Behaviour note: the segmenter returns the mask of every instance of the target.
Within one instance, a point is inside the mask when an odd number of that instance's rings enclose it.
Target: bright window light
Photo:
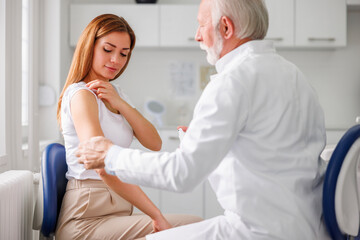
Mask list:
[[[29,19],[29,0],[22,0],[22,125],[24,126],[28,125],[28,104],[29,74],[29,33]]]

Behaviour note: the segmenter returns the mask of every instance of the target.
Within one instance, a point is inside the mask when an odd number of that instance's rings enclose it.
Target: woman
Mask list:
[[[78,163],[75,154],[79,143],[94,136],[105,136],[120,146],[129,147],[134,136],[148,149],[156,151],[161,149],[161,140],[155,128],[133,107],[129,103],[127,98],[120,89],[113,86],[110,82],[119,77],[126,68],[135,44],[135,33],[123,18],[110,14],[105,14],[97,17],[90,22],[81,35],[76,48],[68,77],[58,103],[57,117],[64,137],[68,170],[66,176],[69,180],[59,216],[55,239],[135,239],[157,231],[165,230],[174,226],[200,221],[199,217],[183,215],[169,215],[165,218],[159,210],[138,186],[123,183],[115,176],[108,175],[102,168],[96,171],[84,169],[83,165]],[[146,214],[132,215],[132,204]]]

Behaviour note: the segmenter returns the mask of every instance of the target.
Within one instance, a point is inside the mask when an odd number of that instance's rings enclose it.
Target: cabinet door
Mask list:
[[[205,214],[204,218],[207,219],[224,214],[224,210],[225,211],[220,205],[216,197],[215,193],[211,187],[209,182],[207,180],[204,184],[204,189],[205,209]]]
[[[160,202],[161,210],[164,213],[192,214],[199,216],[204,217],[204,185],[200,183],[192,192],[186,193],[177,193],[166,191],[161,191],[161,198]],[[178,138],[178,132],[174,126],[174,130],[161,130],[160,133],[163,142],[163,146],[161,151],[167,151],[171,152],[176,150],[179,146],[180,142]]]
[[[198,5],[160,5],[160,45],[170,47],[196,47],[199,45],[195,40],[195,35],[197,30],[198,24],[197,19]]]
[[[159,46],[159,9],[157,5],[144,4],[142,5],[110,4],[72,4],[70,7],[70,45],[75,47],[81,33],[90,21],[97,16],[106,13],[111,13],[125,18],[125,19],[130,25],[134,31],[136,36],[136,46]]]
[[[294,9],[295,5],[294,0],[265,0],[266,5],[268,10],[269,18],[269,25],[268,32],[265,38],[266,39],[274,41],[275,46],[282,47],[290,47],[294,46],[294,17],[295,19],[294,13]]]
[[[162,191],[161,196],[161,209],[162,213],[181,214],[186,214],[195,215],[204,218],[204,207],[203,200],[204,185],[202,184],[195,188],[192,192],[182,193],[177,193],[165,191]]]
[[[346,4],[345,0],[296,0],[296,38],[295,40],[296,46],[305,47],[333,47],[346,46]]]
[[[174,151],[179,147],[180,143],[179,137],[178,136],[178,132],[176,127],[173,127],[173,129],[163,129],[159,131],[161,139],[162,139],[162,146],[161,151],[166,151],[170,152]]]
[[[157,189],[153,188],[146,187],[140,186],[143,191],[151,200],[160,210],[160,203],[161,191]],[[150,150],[142,146],[140,142],[136,139],[134,139],[130,147],[130,148],[134,149],[138,149],[143,151],[150,152]],[[134,208],[134,212],[138,213],[142,212],[140,210],[135,207]]]

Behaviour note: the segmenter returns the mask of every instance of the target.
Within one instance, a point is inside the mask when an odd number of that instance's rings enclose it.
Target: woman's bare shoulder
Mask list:
[[[89,106],[93,106],[98,104],[96,95],[88,89],[80,89],[74,93],[70,101],[71,102],[71,106],[77,106],[82,107]]]

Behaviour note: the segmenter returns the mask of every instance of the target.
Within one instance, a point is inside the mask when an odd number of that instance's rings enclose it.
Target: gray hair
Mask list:
[[[238,38],[242,39],[247,37],[253,39],[253,40],[262,39],[266,36],[269,24],[268,13],[266,6],[263,0],[213,0],[212,9],[212,23],[215,29],[217,30],[219,26],[219,21],[222,16],[227,16],[232,20],[235,27],[235,34]]]

